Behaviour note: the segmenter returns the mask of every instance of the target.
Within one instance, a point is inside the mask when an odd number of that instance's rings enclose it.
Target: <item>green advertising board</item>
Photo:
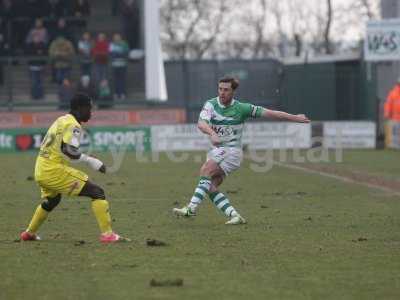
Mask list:
[[[90,149],[90,151],[106,151],[117,148],[123,148],[129,151],[136,151],[147,152],[151,151],[151,132],[150,127],[93,127],[89,128],[85,128],[85,133],[82,137],[81,142],[81,147],[85,149]],[[0,153],[28,151],[37,151],[40,147],[41,142],[47,130],[42,128],[21,128],[17,129],[8,129],[0,130]]]
[[[151,151],[151,132],[150,127],[93,127],[86,130],[87,134],[82,141],[83,144],[89,145],[93,151],[108,151],[111,147],[116,148],[125,148],[130,151],[140,151],[147,152]]]

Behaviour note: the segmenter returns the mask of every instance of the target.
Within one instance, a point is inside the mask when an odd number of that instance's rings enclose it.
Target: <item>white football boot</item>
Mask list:
[[[190,207],[185,206],[182,208],[173,208],[173,213],[178,216],[189,217],[191,217],[196,216],[196,212],[189,208]]]
[[[235,216],[231,216],[230,220],[225,223],[227,225],[235,225],[246,224],[246,220],[241,216],[238,214],[233,215]]]

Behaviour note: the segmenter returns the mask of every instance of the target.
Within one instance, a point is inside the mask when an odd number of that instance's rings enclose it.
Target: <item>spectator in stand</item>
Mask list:
[[[387,97],[387,100],[384,105],[384,117],[389,120],[394,120],[392,121],[400,122],[400,76],[397,80],[397,82],[393,88],[392,88]]]
[[[52,41],[59,37],[63,37],[68,40],[73,42],[74,44],[74,39],[73,35],[71,31],[68,27],[65,19],[63,18],[59,18],[56,26],[51,33],[51,41]]]
[[[126,38],[128,42],[130,49],[137,49],[139,46],[139,28],[140,24],[139,19],[140,21],[139,11],[138,0],[120,0],[119,5],[119,10],[121,17],[122,33]]]
[[[90,6],[88,0],[73,0],[72,7],[72,14],[76,17],[86,17],[90,15]]]
[[[81,19],[76,19],[73,21],[71,21],[71,25],[76,33],[76,35],[78,35],[87,27],[86,16],[87,18],[90,14],[90,8],[89,1],[87,0],[73,0],[71,10],[71,15]]]
[[[94,76],[96,87],[103,79],[107,79],[108,58],[109,48],[109,42],[108,42],[105,34],[103,33],[99,33],[96,40],[95,44],[92,50],[92,55],[94,62]]]
[[[39,18],[35,20],[35,22],[34,27],[29,31],[25,41],[27,45],[32,44],[34,40],[37,42],[42,43],[47,46],[48,40],[48,33],[47,29],[43,26],[43,20]]]
[[[119,0],[112,0],[111,5],[112,16],[117,16],[118,12],[119,2]]]
[[[1,0],[0,5],[0,16],[4,18],[7,21],[16,17],[17,15],[17,8],[15,4],[10,0]]]
[[[100,108],[108,108],[112,106],[113,102],[113,100],[111,94],[111,90],[108,81],[109,80],[103,79],[100,83],[98,90],[98,98],[97,98],[99,103],[98,106]]]
[[[86,75],[82,75],[84,76],[81,76],[80,82],[77,88],[77,92],[83,93],[88,95],[90,98],[95,99],[97,98],[97,94],[96,89],[94,85],[91,80],[90,76]]]
[[[68,15],[68,9],[66,4],[64,0],[41,0],[45,2],[44,5],[43,14],[47,16],[52,19],[57,19]]]
[[[63,37],[66,39],[70,41],[74,44],[74,42],[72,38],[73,36],[68,27],[67,29],[66,20],[63,18],[57,19],[57,23],[54,27],[53,25],[50,36],[51,37],[50,42],[54,41],[55,39],[59,37]],[[57,82],[55,71],[54,67],[52,70],[52,80],[53,82]]]
[[[64,78],[62,83],[63,84],[59,85],[58,91],[59,101],[59,109],[64,110],[68,109],[70,106],[70,102],[75,93],[75,90],[73,85],[69,78]]]
[[[26,16],[25,12],[24,3],[21,2],[21,0],[1,0],[0,9],[0,14],[9,23],[10,29],[12,26],[12,33],[9,38],[10,48],[13,52],[14,55],[17,50],[21,52],[25,45],[26,34],[30,28],[32,22],[28,19],[20,18]]]
[[[33,40],[28,45],[29,52],[26,54],[33,56],[37,56],[38,58],[31,59],[28,63],[29,63],[29,67],[31,82],[31,95],[33,100],[42,99],[44,95],[42,80],[42,76],[44,67],[46,63],[47,48],[40,35],[33,35]]]
[[[11,49],[13,40],[11,36],[10,35],[11,29],[11,25],[9,21],[13,19],[14,18],[16,13],[15,8],[15,6],[11,0],[0,0],[0,4],[1,32],[1,37],[0,48],[1,46],[0,52],[4,55],[8,54]]]
[[[46,13],[45,15],[46,3],[47,5],[46,1],[40,0],[25,0],[24,7],[25,12],[26,10],[27,17],[31,18],[32,19],[42,17],[47,17]]]
[[[10,53],[10,49],[8,33],[8,29],[7,25],[5,21],[1,16],[0,18],[0,84],[1,86],[4,82],[4,73],[3,68],[4,62],[2,59],[2,57],[6,56]]]
[[[58,84],[62,83],[64,79],[69,77],[71,70],[73,61],[75,54],[75,50],[72,43],[68,40],[61,36],[55,39],[50,45],[49,54],[53,67],[55,70],[55,77]]]
[[[121,34],[115,33],[112,41],[109,48],[113,73],[114,91],[114,98],[124,100],[126,97],[126,80],[127,62],[129,51],[129,47],[126,41],[122,39]]]
[[[92,60],[91,52],[93,47],[93,42],[92,44],[91,36],[89,32],[85,32],[82,36],[78,43],[78,49],[80,61],[81,69],[81,75],[86,75],[91,76]]]
[[[7,22],[4,18],[0,16],[0,53],[2,53],[2,50],[9,46],[8,43],[9,39]]]

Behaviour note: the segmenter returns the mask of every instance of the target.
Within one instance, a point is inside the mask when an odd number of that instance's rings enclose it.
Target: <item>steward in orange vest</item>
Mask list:
[[[397,83],[392,89],[389,93],[387,97],[387,100],[384,105],[384,118],[396,121],[400,121],[400,78],[399,76]]]

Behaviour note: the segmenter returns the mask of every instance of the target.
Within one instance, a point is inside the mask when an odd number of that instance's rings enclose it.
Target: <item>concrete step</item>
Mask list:
[[[97,0],[91,2],[91,16],[96,17],[100,16],[103,17],[111,15],[112,9],[112,1],[115,1],[113,0]]]
[[[110,16],[109,18],[108,16],[107,22],[102,21],[97,18],[90,18],[88,21],[87,26],[87,30],[91,32],[96,33],[102,32],[106,34],[109,38],[111,38],[113,33],[117,32],[121,32],[121,24],[119,18]]]
[[[8,102],[9,96],[8,84],[12,84],[13,88],[13,98],[15,102],[27,102],[32,101],[33,104],[35,100],[31,100],[30,92],[31,86],[28,67],[26,64],[14,65],[5,70],[5,84],[0,87],[0,106],[4,106]],[[142,61],[138,61],[129,64],[127,72],[127,97],[130,99],[144,100],[144,65]],[[51,82],[51,70],[49,69],[44,72],[43,81],[45,93],[45,102],[52,101],[56,103],[58,100],[58,87],[56,83]],[[80,77],[80,69],[78,64],[74,64],[71,74],[73,82],[77,87]],[[109,74],[109,81],[112,86],[112,72],[110,67]],[[119,23],[114,19],[114,26]],[[117,30],[113,30],[112,32],[119,31]],[[108,24],[108,21],[103,23]]]

